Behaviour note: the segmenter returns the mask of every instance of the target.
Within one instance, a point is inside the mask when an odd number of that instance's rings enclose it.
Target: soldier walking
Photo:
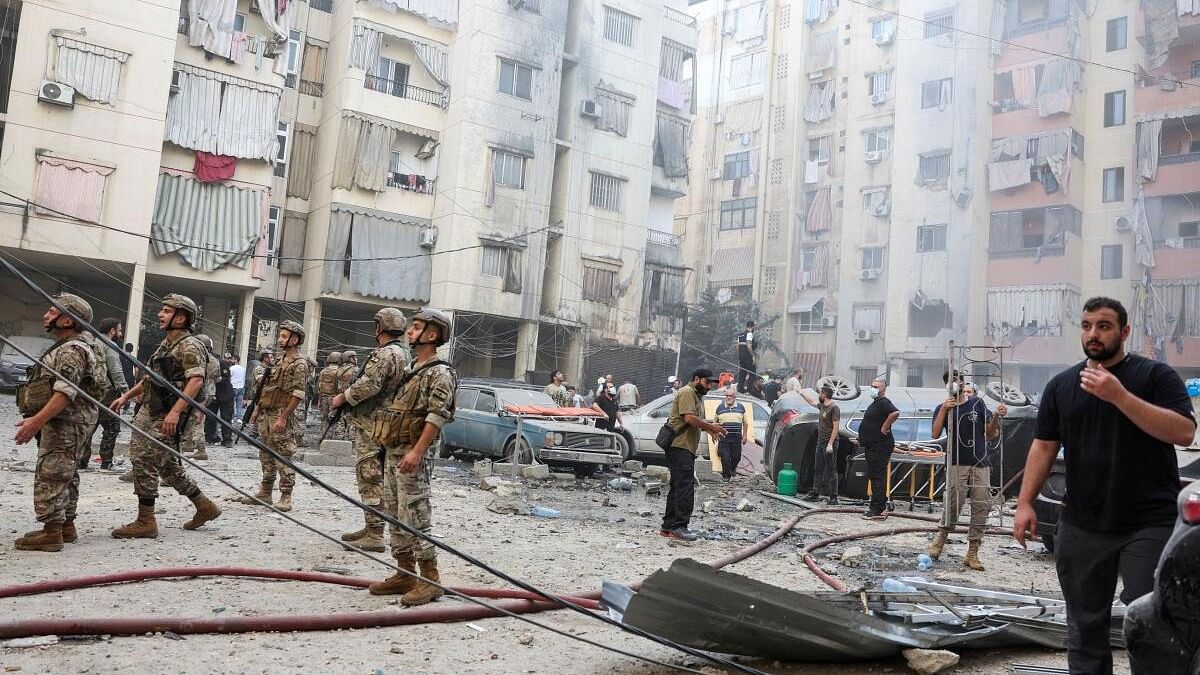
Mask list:
[[[250,422],[257,425],[259,439],[278,454],[290,461],[296,448],[295,409],[304,402],[311,365],[307,358],[298,352],[305,336],[304,330],[298,323],[289,320],[279,323],[278,347],[283,354],[277,365],[264,371],[265,383]],[[280,497],[274,506],[281,511],[290,511],[292,507],[292,493],[295,482],[294,469],[264,450],[260,450],[262,477],[259,492],[252,497],[243,497],[236,501],[249,504],[271,504],[273,487],[278,473],[280,486]]]
[[[221,510],[205,496],[185,471],[178,456],[153,443],[140,433],[133,433],[130,445],[130,457],[133,468],[134,491],[138,498],[138,515],[135,521],[112,531],[113,538],[157,538],[158,532],[154,508],[160,481],[191,500],[196,510],[192,518],[183,525],[184,529],[193,530],[221,515]],[[207,361],[204,347],[190,331],[199,309],[190,298],[177,294],[167,294],[157,315],[160,329],[167,334],[148,362],[152,370],[194,400],[199,400],[206,375]],[[131,399],[147,392],[133,422],[136,429],[178,451],[180,441],[196,411],[189,409],[189,403],[169,389],[154,382],[148,376],[120,396],[109,407],[117,412]]]
[[[318,376],[318,392],[322,431],[327,422],[332,409],[331,400],[338,393],[337,386],[337,376],[342,356],[340,351],[332,351],[326,358],[326,365],[320,372]]]
[[[185,453],[191,454],[191,458],[195,460],[207,460],[206,445],[207,441],[205,429],[208,424],[208,408],[192,410],[188,432],[182,445]],[[215,406],[217,380],[220,375],[220,367],[213,352],[213,342],[210,336],[203,334],[196,334],[196,338],[204,348],[205,377],[204,382],[202,402],[209,406]]]
[[[71,317],[52,306],[43,315],[43,326],[56,340],[34,367],[31,378],[18,392],[18,408],[24,418],[18,425],[14,440],[19,446],[38,436],[38,454],[34,477],[34,513],[44,529],[30,532],[14,541],[17,550],[56,552],[62,550],[64,542],[76,542],[75,520],[79,486],[78,461],[98,417],[95,405],[78,395],[80,389],[95,397],[103,394],[107,379],[89,336],[80,332],[79,327]],[[60,294],[55,300],[87,323],[92,320],[92,309],[86,301],[72,294]],[[48,370],[58,371],[62,379]]]
[[[408,361],[408,354],[401,337],[406,331],[406,318],[400,310],[388,306],[375,314],[375,335],[380,346],[371,354],[358,377],[330,402],[335,409],[348,404],[356,459],[356,477],[360,496],[364,504],[377,508],[383,507],[384,480],[383,447],[372,439],[377,411],[394,396]],[[342,535],[342,539],[359,548],[370,551],[381,552],[385,550],[382,519],[372,513],[364,512],[365,525],[362,529]]]
[[[337,372],[336,392],[345,392],[358,377],[358,364],[356,352],[352,350],[348,350],[341,353],[341,364]],[[347,440],[353,440],[348,420],[344,415],[329,432],[328,438]]]
[[[108,404],[127,389],[129,385],[124,376],[122,365],[116,352],[104,348],[98,341],[92,340],[93,347],[98,347],[104,360],[107,379],[105,391],[100,403]],[[121,430],[119,417],[99,414],[97,424],[102,430],[99,452],[101,459],[101,469],[108,470],[112,465],[116,442]],[[101,320],[96,328],[117,344],[121,344],[123,336],[120,320],[110,317]],[[88,435],[84,451],[79,458],[79,469],[87,469],[91,458],[92,439],[95,428]]]
[[[375,440],[385,445],[385,509],[402,523],[425,534],[431,531],[430,478],[433,463],[429,453],[445,424],[454,419],[456,376],[449,365],[437,358],[437,348],[449,340],[451,333],[451,319],[441,310],[425,308],[414,316],[405,335],[415,357],[402,378],[400,389],[382,417]],[[400,602],[407,606],[423,605],[443,595],[441,588],[411,575],[419,562],[421,577],[431,582],[440,583],[435,548],[429,541],[392,527],[390,545],[400,571],[385,580],[370,585],[369,592],[375,595],[403,594]]]

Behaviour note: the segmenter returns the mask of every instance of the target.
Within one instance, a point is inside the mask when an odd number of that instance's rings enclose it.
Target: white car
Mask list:
[[[675,394],[665,394],[638,408],[621,413],[624,428],[620,431],[629,445],[631,458],[639,457],[654,459],[662,459],[665,455],[655,442],[658,432],[669,416]],[[738,394],[738,401],[750,408],[754,432],[754,439],[759,445],[763,444],[770,415],[770,410],[765,401],[748,395]],[[704,397],[706,402],[715,402],[714,408],[723,400],[724,394],[713,391]],[[707,435],[701,434],[700,456],[706,456],[705,446],[709,441]]]

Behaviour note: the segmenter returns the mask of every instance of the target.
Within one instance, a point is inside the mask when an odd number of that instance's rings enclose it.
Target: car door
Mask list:
[[[455,401],[455,419],[443,429],[441,436],[444,445],[454,448],[471,449],[466,441],[467,431],[470,427],[478,423],[473,407],[478,395],[478,389],[460,387],[457,391]]]
[[[662,450],[656,443],[657,434],[670,415],[673,399],[669,398],[665,401],[648,407],[645,414],[640,420],[635,436],[638,453],[663,454]]]
[[[502,454],[502,444],[508,433],[501,435],[501,425],[508,425],[508,419],[499,417],[497,393],[493,390],[481,389],[475,402],[474,409],[476,416],[470,432],[470,438],[471,448],[479,453],[491,456],[498,456]]]

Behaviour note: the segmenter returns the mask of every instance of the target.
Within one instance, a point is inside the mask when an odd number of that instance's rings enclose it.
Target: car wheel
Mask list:
[[[622,430],[617,436],[617,447],[623,462],[633,459],[636,456],[634,440],[627,430]]]
[[[506,460],[514,462],[518,464],[528,464],[532,463],[532,451],[528,443],[522,438],[513,437],[508,440],[504,447],[504,456]]]
[[[828,386],[833,390],[833,399],[840,401],[847,401],[857,399],[860,393],[858,387],[853,385],[845,379],[836,375],[828,375],[818,380],[816,389]]]
[[[1016,407],[1029,405],[1030,401],[1027,395],[1016,388],[1001,382],[991,382],[985,388],[985,392],[988,397],[997,402]]]

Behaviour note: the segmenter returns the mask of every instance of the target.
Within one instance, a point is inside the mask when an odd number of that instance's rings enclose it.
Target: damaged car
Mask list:
[[[632,458],[659,460],[664,459],[664,453],[655,440],[659,431],[670,415],[674,397],[674,393],[663,395],[635,409],[621,413],[624,428],[620,431],[625,440],[633,449]],[[761,446],[764,442],[770,411],[765,401],[745,394],[738,394],[737,400],[748,408],[754,430],[754,442]],[[712,390],[704,398],[706,416],[711,417],[723,399],[724,394],[718,390]],[[702,434],[699,452],[702,457],[708,452],[709,439],[707,434]]]

